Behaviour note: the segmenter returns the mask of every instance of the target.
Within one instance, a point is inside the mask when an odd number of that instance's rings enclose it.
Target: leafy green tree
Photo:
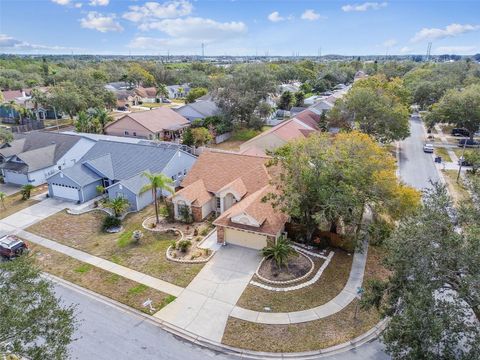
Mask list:
[[[136,63],[132,63],[128,69],[127,77],[128,81],[129,81],[137,86],[141,85],[146,86],[151,86],[155,83],[155,79],[152,74],[143,68],[140,64]]]
[[[464,157],[467,162],[471,164],[472,168],[472,173],[475,175],[480,168],[480,149],[472,149],[465,152]]]
[[[31,197],[31,193],[32,191],[35,187],[31,184],[26,184],[21,187],[21,191],[22,197],[23,200],[27,200]]]
[[[189,146],[193,146],[194,144],[194,139],[191,128],[187,128],[183,133],[182,138],[182,144]]]
[[[0,262],[0,355],[10,349],[15,355],[33,360],[54,359],[66,359],[68,355],[68,345],[74,340],[73,336],[77,325],[75,318],[75,306],[64,306],[55,294],[52,283],[45,279],[34,265],[32,257],[24,255],[12,261]]]
[[[292,246],[290,242],[282,237],[280,237],[276,242],[276,243],[266,247],[261,250],[263,256],[267,259],[273,259],[279,270],[282,266],[286,266],[288,269],[288,260],[291,255],[295,253],[295,251]]]
[[[305,94],[303,91],[297,91],[294,96],[295,106],[299,107],[303,107],[304,106]]]
[[[13,138],[13,133],[7,129],[3,128],[0,128],[0,143],[3,144],[9,143],[13,141],[14,137]]]
[[[106,111],[103,109],[96,109],[94,115],[93,113],[93,117],[96,121],[98,125],[96,130],[99,134],[104,132],[104,127],[110,122],[114,120],[112,116]]]
[[[142,187],[141,192],[151,191],[154,199],[154,203],[156,220],[157,225],[159,223],[158,202],[158,194],[160,191],[160,198],[163,199],[163,191],[166,191],[174,195],[175,189],[171,186],[174,185],[173,180],[169,177],[161,173],[156,174],[152,174],[148,172],[144,172],[143,175],[145,177],[149,180],[149,184]]]
[[[290,91],[286,91],[281,94],[281,95],[277,105],[279,109],[286,110],[290,110],[295,101],[295,97]]]
[[[197,127],[199,128],[195,128],[191,129],[193,140],[194,145],[198,147],[206,144],[213,140],[213,136],[212,135],[208,129],[204,127]]]
[[[193,88],[191,89],[186,97],[186,103],[193,103],[194,101],[202,96],[206,95],[208,92],[208,88],[198,87],[197,88]]]
[[[434,183],[434,187],[425,194],[420,211],[401,220],[397,229],[386,243],[388,255],[385,264],[392,274],[386,282],[376,281],[367,285],[368,290],[363,300],[364,307],[377,306],[390,320],[383,335],[383,340],[389,353],[396,359],[404,360],[417,359],[471,359],[478,358],[480,354],[480,328],[477,323],[480,319],[480,240],[478,226],[474,232],[466,226],[463,232],[456,231],[452,215],[454,213],[450,199],[444,186]]]
[[[104,204],[105,208],[109,208],[114,212],[114,216],[118,218],[119,217],[126,211],[129,209],[130,205],[129,201],[126,198],[119,196],[117,198],[111,199]]]
[[[427,116],[427,122],[431,125],[438,123],[447,123],[467,129],[470,133],[470,138],[473,139],[474,135],[480,128],[480,84],[473,84],[461,90],[452,89],[447,92],[438,103],[434,104],[431,111]]]

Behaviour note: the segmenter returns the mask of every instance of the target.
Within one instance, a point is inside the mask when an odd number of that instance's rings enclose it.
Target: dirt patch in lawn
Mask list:
[[[311,262],[308,259],[305,255],[298,253],[289,256],[288,262],[288,266],[283,266],[279,268],[274,260],[275,259],[267,259],[263,261],[259,269],[259,275],[269,280],[276,281],[286,281],[298,278],[308,273],[312,266]]]
[[[123,222],[124,231],[116,234],[109,234],[102,231],[102,224],[106,214],[100,211],[95,211],[79,215],[70,215],[64,211],[53,215],[27,229],[28,231],[47,238],[138,271],[180,286],[187,286],[204,265],[200,264],[182,264],[169,261],[166,257],[166,250],[178,237],[174,235],[161,232],[154,232],[143,229],[141,225],[143,220],[154,213],[154,206],[149,206],[140,212],[127,215]],[[133,230],[142,230],[143,236],[137,245],[132,240]]]
[[[31,206],[39,202],[39,201],[31,198],[23,201],[21,192],[16,193],[8,196],[4,200],[2,205],[0,202],[0,219],[5,218],[21,210]],[[35,188],[31,191],[31,197],[42,193],[48,190],[48,188],[46,185],[42,185]]]
[[[80,286],[139,310],[146,313],[151,313],[148,309],[141,305],[148,299],[152,300],[152,305],[157,311],[175,299],[175,297],[148,287],[144,285],[85,263],[60,253],[32,243],[30,247],[36,263],[41,270],[59,277]]]
[[[381,319],[379,312],[374,309],[368,310],[359,309],[357,319],[354,318],[357,301],[355,300],[339,312],[322,319],[303,323],[288,325],[268,325],[254,323],[229,317],[222,341],[223,344],[257,351],[276,352],[293,352],[310,351],[322,349],[349,341],[368,331],[378,323]],[[376,247],[369,247],[365,275],[365,281],[375,278],[384,279],[390,274],[382,265],[382,260],[385,255],[383,249]],[[299,296],[295,301],[303,301]],[[319,296],[322,290],[317,289]]]
[[[264,307],[269,307],[272,312],[287,312],[303,310],[322,305],[334,298],[343,289],[347,282],[352,264],[353,255],[339,249],[335,249],[335,253],[329,265],[327,266],[319,280],[312,285],[301,289],[285,292],[269,291],[253,285],[248,285],[236,305],[256,311],[264,311]],[[312,277],[316,272],[323,262],[323,260],[314,260],[315,266]]]

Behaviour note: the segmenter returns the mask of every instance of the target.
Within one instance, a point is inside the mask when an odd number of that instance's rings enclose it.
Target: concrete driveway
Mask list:
[[[213,257],[180,295],[176,300],[158,312],[154,316],[168,322],[173,325],[210,340],[220,342],[229,316],[234,307],[256,270],[261,259],[259,251],[232,245],[228,245],[220,248]]]
[[[20,185],[4,184],[0,184],[0,192],[3,192],[8,196],[18,192],[21,190],[21,186]]]

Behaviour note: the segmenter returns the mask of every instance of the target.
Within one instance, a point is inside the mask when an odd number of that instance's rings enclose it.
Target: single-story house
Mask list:
[[[96,142],[80,136],[49,132],[38,131],[19,135],[10,143],[2,145],[0,149],[0,167],[5,183],[20,185],[31,184],[37,186],[46,182],[46,178],[59,170],[73,166]]]
[[[310,110],[320,115],[329,111],[334,107],[334,104],[333,103],[326,100],[322,100],[307,108]]]
[[[139,86],[134,90],[136,95],[137,95],[142,103],[153,103],[157,102],[157,89],[154,87],[143,87]]]
[[[293,107],[289,109],[291,116],[294,117],[298,114],[307,109],[306,107]]]
[[[106,125],[104,129],[105,134],[116,136],[135,137],[153,140],[156,139],[168,141],[178,141],[185,128],[190,126],[190,122],[182,116],[178,114],[172,109],[165,107],[160,107],[155,109],[126,114],[114,121]]]
[[[169,98],[174,98],[172,99],[180,98],[184,98],[190,91],[190,87],[187,83],[182,85],[173,85],[167,86],[167,89],[169,93]]]
[[[75,166],[60,171],[48,178],[49,193],[51,197],[82,203],[98,197],[97,187],[102,186],[111,200],[120,196],[128,199],[131,211],[136,211],[141,209],[153,202],[153,195],[151,191],[142,191],[143,187],[149,183],[143,172],[158,173],[163,173],[174,181],[173,187],[177,187],[187,174],[196,160],[195,156],[182,150],[181,146],[173,144],[133,143],[99,140],[80,160]],[[163,195],[169,195],[165,191]]]
[[[204,151],[181,184],[182,189],[169,198],[173,205],[175,218],[180,219],[185,211],[191,213],[195,221],[200,221],[213,213],[220,216],[213,222],[217,229],[217,242],[222,243],[228,243],[257,249],[261,249],[266,246],[268,241],[275,241],[283,232],[287,217],[278,211],[273,209],[271,204],[262,202],[262,198],[269,192],[274,190],[270,186],[271,175],[265,164],[269,158],[265,156],[257,156],[211,151]]]
[[[191,122],[199,119],[203,120],[207,117],[214,116],[220,114],[220,110],[217,105],[213,100],[198,100],[193,103],[187,104],[175,110],[179,114]]]

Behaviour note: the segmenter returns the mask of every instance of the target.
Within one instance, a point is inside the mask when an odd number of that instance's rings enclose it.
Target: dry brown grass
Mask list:
[[[7,217],[21,210],[31,206],[39,202],[39,201],[31,198],[27,200],[22,200],[22,196],[20,192],[7,196],[4,200],[4,206],[0,205],[0,219]],[[44,184],[33,189],[31,193],[31,197],[32,197],[48,190],[48,187]]]
[[[292,352],[309,351],[322,349],[348,341],[366,332],[376,325],[381,319],[379,312],[374,309],[358,311],[358,318],[354,319],[356,300],[339,312],[333,315],[319,320],[290,325],[268,325],[249,322],[230,317],[228,321],[222,341],[226,345],[258,351],[279,352]],[[385,253],[381,248],[371,246],[369,249],[365,273],[364,284],[369,280],[374,278],[385,279],[390,273],[383,267],[381,263]],[[317,289],[318,295],[321,296],[322,289]],[[304,301],[298,297],[296,301]]]
[[[30,247],[35,258],[35,262],[41,269],[41,270],[59,277],[80,286],[139,310],[146,313],[150,312],[142,306],[144,301],[151,298],[153,307],[157,310],[174,300],[174,297],[104,270],[82,262],[68,256],[41,246],[32,244]]]
[[[264,311],[264,307],[270,307],[273,312],[287,312],[304,310],[324,304],[334,298],[344,287],[348,279],[351,267],[353,256],[340,249],[336,249],[335,254],[320,278],[315,284],[298,290],[286,292],[278,292],[270,291],[251,285],[247,287],[238,301],[237,305],[245,308],[257,311]],[[314,274],[322,262],[316,261]]]
[[[141,224],[144,219],[154,213],[153,206],[150,206],[140,212],[128,215],[123,222],[125,230],[118,234],[108,234],[102,231],[102,224],[106,214],[100,211],[95,211],[80,215],[70,215],[64,211],[51,216],[44,220],[31,226],[26,230],[58,242],[103,258],[122,265],[180,286],[187,286],[202,268],[203,264],[182,264],[169,261],[165,257],[166,250],[176,237],[170,234],[154,232],[143,229]],[[130,241],[132,230],[142,229],[144,235],[137,246]]]
[[[448,189],[453,199],[455,204],[459,205],[461,203],[466,201],[470,201],[471,197],[468,191],[466,186],[462,182],[461,176],[458,183],[457,180],[457,170],[441,170],[447,183]]]

